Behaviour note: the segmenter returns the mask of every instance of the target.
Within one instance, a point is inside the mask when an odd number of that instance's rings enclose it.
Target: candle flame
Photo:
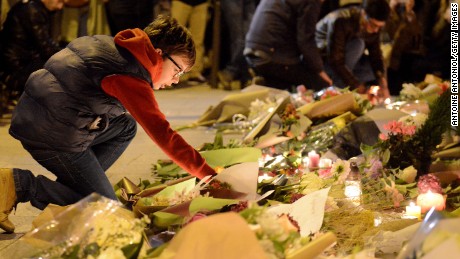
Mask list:
[[[379,86],[371,86],[370,89],[370,93],[374,95],[377,95],[380,88]]]

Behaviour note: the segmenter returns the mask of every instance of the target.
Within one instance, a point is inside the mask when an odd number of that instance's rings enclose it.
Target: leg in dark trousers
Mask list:
[[[137,130],[135,120],[129,115],[125,114],[110,120],[108,128],[94,139],[92,146],[83,152],[66,152],[51,150],[36,150],[29,147],[25,147],[36,161],[58,177],[55,182],[41,175],[35,177],[30,171],[26,170],[15,169],[13,173],[17,196],[17,202],[26,202],[30,201],[33,206],[43,210],[50,203],[61,205],[66,205],[73,204],[91,193],[95,192],[112,199],[116,199],[113,188],[106,175],[105,172],[121,155],[134,137]]]

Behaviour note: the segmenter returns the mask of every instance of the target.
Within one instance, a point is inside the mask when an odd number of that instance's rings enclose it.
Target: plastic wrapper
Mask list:
[[[163,251],[159,258],[261,258],[279,258],[266,252],[263,247],[266,243],[258,241],[254,232],[245,220],[237,214],[233,212],[227,212],[214,215],[192,222],[185,227],[173,238],[168,246]],[[285,258],[293,259],[308,258],[314,258],[336,242],[336,237],[331,233],[327,233],[322,236],[290,253],[286,254]]]
[[[77,203],[65,208],[53,206],[48,207],[34,222],[38,227],[27,233],[16,243],[17,249],[13,249],[16,253],[9,258],[133,258],[137,258],[144,243],[143,232],[147,219],[135,219],[132,212],[123,208],[119,202],[101,196],[97,194],[91,194]]]
[[[348,93],[339,95],[304,105],[304,106],[298,108],[299,112],[305,115],[312,120],[324,118],[329,118],[337,116],[349,111],[355,114],[360,114],[361,112],[360,108],[355,98],[353,93]]]

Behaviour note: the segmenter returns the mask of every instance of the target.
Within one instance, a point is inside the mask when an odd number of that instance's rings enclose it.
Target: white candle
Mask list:
[[[327,158],[321,158],[319,161],[319,168],[331,168],[332,164],[332,160]]]
[[[380,91],[380,86],[371,86],[369,92],[369,93],[374,95],[377,96],[379,89]]]
[[[344,193],[345,195],[354,205],[359,206],[361,203],[361,199],[360,197],[362,192],[361,191],[360,181],[348,180],[346,181],[345,182],[345,191]]]
[[[318,154],[313,150],[308,153],[309,161],[309,168],[317,168],[319,165],[319,161],[320,157],[319,154]]]
[[[382,224],[382,217],[378,216],[375,216],[374,219],[374,226],[376,227]]]
[[[414,202],[410,202],[410,205],[408,206],[406,206],[406,212],[405,214],[406,216],[416,218],[420,220],[421,218],[421,207],[414,204]]]
[[[444,210],[445,206],[445,201],[444,196],[438,193],[434,193],[430,191],[426,192],[428,193],[423,193],[418,195],[417,200],[417,205],[421,207],[421,212],[424,213],[431,209],[434,206],[436,210],[441,211],[439,210]]]

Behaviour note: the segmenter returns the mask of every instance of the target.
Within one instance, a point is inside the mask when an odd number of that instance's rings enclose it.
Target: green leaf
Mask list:
[[[209,165],[214,168],[218,166],[225,167],[245,162],[257,162],[259,158],[260,158],[262,154],[260,148],[244,147],[243,148],[223,149],[214,150],[206,151],[201,152],[201,154],[208,164]]]
[[[199,211],[204,211],[202,210],[210,211],[219,210],[226,205],[238,203],[238,201],[237,200],[229,199],[221,199],[209,197],[198,197],[194,199],[193,199],[191,203],[190,202],[189,210],[191,214],[193,214]]]
[[[142,239],[137,243],[127,245],[122,248],[121,249],[126,258],[130,259],[134,259],[137,258],[142,247],[143,244]]]
[[[183,223],[184,217],[176,214],[159,211],[156,212],[151,214],[152,222],[154,225],[160,228],[166,228],[173,225],[180,225]]]
[[[450,194],[455,193],[460,193],[460,186],[457,186],[456,188],[449,191],[449,193],[452,193]]]
[[[80,245],[75,245],[71,247],[70,247],[66,250],[64,254],[62,254],[62,258],[67,259],[77,259],[79,258],[78,254],[80,249]]]
[[[390,158],[391,153],[389,149],[385,149],[383,152],[382,157],[382,164],[385,165],[387,164]]]

